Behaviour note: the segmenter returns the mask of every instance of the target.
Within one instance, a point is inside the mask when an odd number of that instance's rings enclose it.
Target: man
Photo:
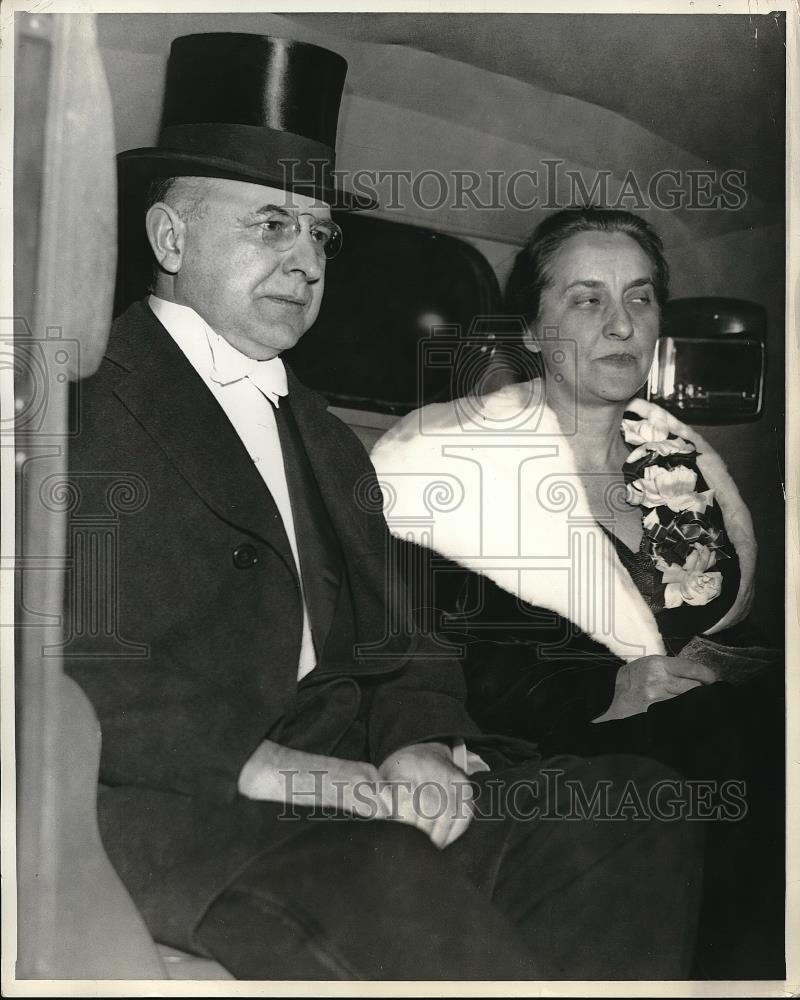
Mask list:
[[[327,260],[341,239],[328,207],[349,197],[332,186],[333,144],[345,65],[338,56],[312,46],[252,35],[197,35],[173,43],[160,146],[121,154],[122,188],[150,183],[145,225],[155,264],[154,294],[116,320],[101,370],[80,388],[80,429],[70,460],[80,517],[101,519],[110,503],[117,514],[114,587],[115,656],[86,648],[66,665],[90,695],[103,727],[99,818],[106,849],[157,939],[216,958],[239,978],[373,979],[676,978],[687,973],[695,917],[697,844],[689,824],[562,818],[570,806],[560,777],[577,781],[586,797],[604,789],[612,810],[620,803],[621,779],[634,778],[643,795],[668,774],[645,761],[559,759],[543,770],[533,747],[481,736],[464,711],[460,665],[386,622],[404,611],[386,567],[386,529],[380,511],[356,502],[377,486],[359,442],[279,360],[314,322],[322,298]],[[71,591],[72,620],[80,620],[85,591],[78,582]]]

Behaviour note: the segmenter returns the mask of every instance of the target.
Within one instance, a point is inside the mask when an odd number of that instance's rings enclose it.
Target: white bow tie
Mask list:
[[[286,372],[283,362],[278,356],[269,360],[257,362],[246,377],[277,407],[279,403],[279,398],[288,394],[288,386]]]
[[[288,385],[285,367],[280,357],[259,361],[247,357],[233,347],[221,337],[211,346],[214,364],[210,377],[212,381],[224,386],[238,382],[247,377],[275,406],[279,406],[279,398],[288,394]]]

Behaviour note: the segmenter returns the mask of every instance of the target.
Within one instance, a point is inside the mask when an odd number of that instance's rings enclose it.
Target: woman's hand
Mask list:
[[[658,655],[652,655],[639,658],[621,666],[617,672],[614,695],[611,705],[605,713],[592,721],[596,723],[620,719],[645,712],[651,704],[670,699],[700,685],[713,683],[716,679],[714,672],[702,664],[683,658]]]

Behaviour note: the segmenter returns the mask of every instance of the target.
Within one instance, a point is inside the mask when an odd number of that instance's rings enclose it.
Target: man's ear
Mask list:
[[[162,269],[171,274],[177,274],[181,267],[185,247],[186,225],[173,207],[164,202],[157,202],[148,209],[145,220],[147,236],[157,263]]]

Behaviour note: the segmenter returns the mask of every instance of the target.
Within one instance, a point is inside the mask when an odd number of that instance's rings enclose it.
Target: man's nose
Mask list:
[[[311,282],[319,280],[323,273],[325,261],[318,252],[307,226],[303,226],[294,244],[287,252],[284,261],[284,269],[288,271],[298,271],[303,273],[307,281]]]
[[[632,336],[634,331],[634,326],[629,313],[624,303],[620,303],[611,307],[605,323],[603,332],[605,336],[618,339],[626,340]]]

